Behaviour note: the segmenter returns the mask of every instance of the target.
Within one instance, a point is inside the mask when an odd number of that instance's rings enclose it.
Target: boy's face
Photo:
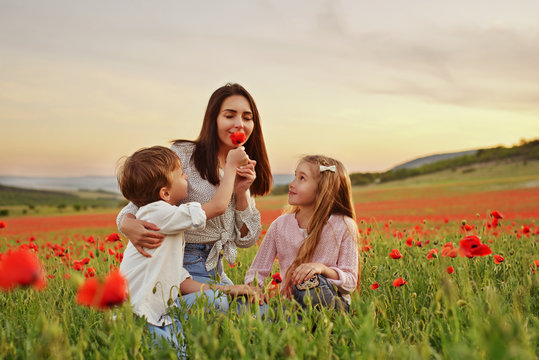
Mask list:
[[[171,173],[170,180],[170,185],[168,189],[170,194],[170,199],[168,202],[172,205],[176,205],[182,200],[186,198],[188,189],[187,175],[183,171],[181,166],[177,166],[179,167]]]

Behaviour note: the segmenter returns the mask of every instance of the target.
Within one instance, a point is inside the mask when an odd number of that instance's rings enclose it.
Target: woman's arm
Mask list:
[[[152,256],[143,249],[145,248],[152,249],[160,246],[165,236],[157,231],[161,229],[154,224],[149,222],[136,219],[134,214],[139,210],[134,204],[130,203],[122,209],[117,218],[117,223],[119,231],[127,237],[138,251],[138,252],[147,257],[151,257]]]
[[[182,295],[200,291],[213,290],[217,290],[222,292],[233,297],[245,296],[252,302],[258,302],[260,306],[264,304],[265,298],[260,289],[246,285],[225,285],[213,284],[211,285],[203,283],[198,282],[190,278],[186,278],[180,285],[180,290]]]

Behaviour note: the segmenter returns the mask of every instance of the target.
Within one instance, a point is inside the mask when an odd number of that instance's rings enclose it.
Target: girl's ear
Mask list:
[[[159,192],[159,196],[163,201],[168,202],[170,199],[170,193],[167,187],[162,187]]]

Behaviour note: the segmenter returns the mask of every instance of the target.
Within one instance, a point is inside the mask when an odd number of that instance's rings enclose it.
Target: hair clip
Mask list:
[[[330,171],[335,173],[336,171],[336,167],[335,165],[327,166],[320,165],[320,172]]]

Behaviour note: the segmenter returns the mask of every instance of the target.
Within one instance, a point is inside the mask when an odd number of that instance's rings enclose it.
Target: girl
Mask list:
[[[351,184],[347,173],[341,162],[324,156],[306,156],[301,159],[296,169],[294,180],[290,183],[288,202],[291,206],[290,210],[272,223],[245,278],[245,284],[251,284],[256,277],[257,283],[262,286],[265,279],[270,273],[274,260],[278,255],[281,274],[285,273],[281,290],[283,295],[294,298],[304,305],[303,298],[309,293],[312,297],[312,303],[342,308],[348,311],[350,302],[350,295],[359,285],[360,268],[358,250],[358,233],[351,196]]]
[[[261,128],[259,113],[251,95],[240,84],[228,84],[214,91],[209,100],[201,130],[197,139],[193,141],[179,140],[174,141],[172,148],[180,158],[187,176],[189,189],[187,197],[181,203],[195,202],[204,203],[209,201],[215,193],[223,173],[228,152],[237,146],[230,138],[231,133],[240,132],[245,134],[247,140],[243,145],[247,154],[251,159],[247,165],[238,168],[232,198],[224,214],[207,221],[205,229],[201,231],[185,231],[185,242],[184,267],[196,281],[207,283],[214,279],[221,279],[216,282],[225,285],[232,285],[232,281],[225,274],[222,261],[223,257],[232,265],[237,253],[237,247],[244,248],[252,246],[259,237],[261,230],[260,214],[255,205],[253,195],[263,195],[270,191],[272,181],[271,172]],[[135,219],[136,206],[129,204],[120,213],[117,220],[119,228],[129,239],[140,253],[146,256],[150,256],[143,248],[150,249],[159,247],[164,237],[154,224]]]

